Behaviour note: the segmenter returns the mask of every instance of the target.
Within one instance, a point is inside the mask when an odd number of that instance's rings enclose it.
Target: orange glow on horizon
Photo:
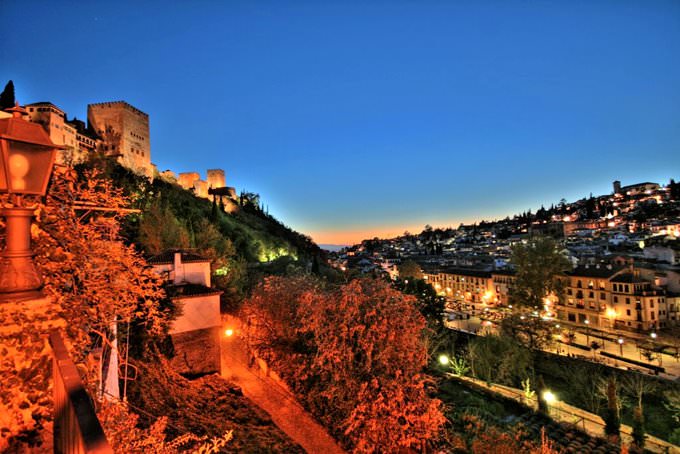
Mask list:
[[[377,237],[383,239],[387,239],[401,236],[406,230],[414,234],[419,233],[423,230],[423,226],[409,228],[403,227],[380,227],[372,228],[352,229],[333,231],[326,231],[310,232],[309,234],[317,244],[350,245],[357,244],[364,240]]]
[[[353,245],[358,244],[363,240],[376,238],[385,239],[395,238],[403,235],[406,230],[412,234],[419,234],[429,222],[423,222],[418,224],[406,225],[381,225],[371,226],[349,227],[344,229],[340,229],[309,231],[302,230],[303,233],[310,235],[317,244],[348,245]],[[457,228],[461,222],[467,225],[477,221],[474,220],[457,220],[451,221],[430,222],[429,224],[434,228]]]

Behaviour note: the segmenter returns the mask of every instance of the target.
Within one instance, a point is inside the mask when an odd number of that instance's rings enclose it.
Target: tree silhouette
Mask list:
[[[15,106],[15,93],[13,81],[9,80],[6,85],[4,89],[0,95],[0,110],[8,109]]]

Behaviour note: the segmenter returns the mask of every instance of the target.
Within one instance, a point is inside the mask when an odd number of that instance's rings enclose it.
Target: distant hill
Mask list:
[[[336,252],[348,246],[348,245],[325,244],[319,244],[319,247],[324,250],[331,252]]]

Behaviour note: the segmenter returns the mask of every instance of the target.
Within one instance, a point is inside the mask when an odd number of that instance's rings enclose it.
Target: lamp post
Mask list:
[[[21,117],[26,112],[18,104],[9,110],[13,117],[0,119],[0,194],[9,194],[8,201],[0,210],[0,216],[5,217],[6,231],[6,241],[5,248],[0,255],[0,302],[26,300],[41,297],[42,280],[34,265],[31,244],[30,227],[39,199],[45,195],[57,151],[61,147],[54,144],[44,130],[39,124],[26,121]]]
[[[586,326],[586,345],[589,345],[589,323],[590,323],[589,319],[585,319],[584,323]]]
[[[624,341],[623,338],[618,338],[618,342],[620,349],[620,356],[623,357],[623,345]]]

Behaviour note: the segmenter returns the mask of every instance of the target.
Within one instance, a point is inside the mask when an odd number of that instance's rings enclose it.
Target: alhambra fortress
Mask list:
[[[159,171],[151,159],[149,115],[124,101],[114,101],[90,104],[87,108],[87,122],[74,118],[69,121],[66,112],[50,102],[39,102],[26,105],[26,120],[40,124],[49,135],[53,142],[64,147],[57,155],[56,165],[72,166],[82,162],[93,152],[98,151],[116,158],[120,164],[134,172],[152,179],[159,178],[177,184],[186,189],[194,192],[198,197],[221,200],[226,210],[230,212],[238,209],[235,189],[226,185],[225,171],[221,169],[207,169],[207,179],[203,180],[198,172],[185,172],[177,174],[170,170]],[[0,118],[8,116],[6,112],[0,111]]]

